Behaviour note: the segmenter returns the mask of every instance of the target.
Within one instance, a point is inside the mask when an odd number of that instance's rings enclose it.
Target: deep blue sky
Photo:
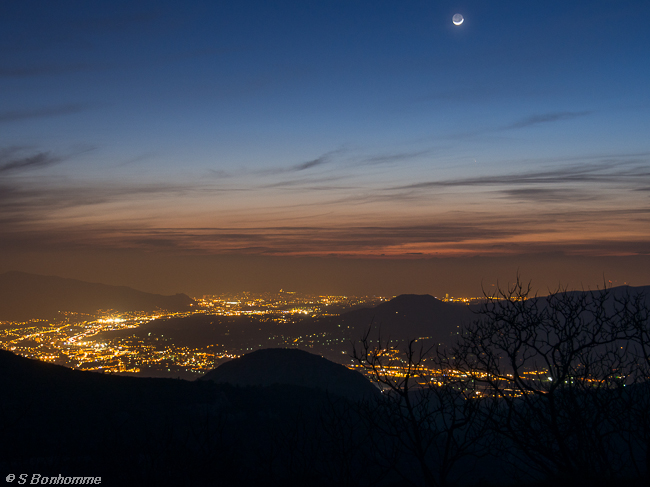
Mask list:
[[[518,256],[518,269],[526,275],[526,256],[621,256],[644,259],[650,254],[650,2],[640,1],[385,1],[81,2],[20,1],[0,3],[0,231],[4,256],[0,271],[34,262],[28,270],[64,271],[44,264],[53,258],[44,251],[85,252],[102,262],[110,252],[177,255],[325,256],[329,255],[440,258],[483,256]],[[461,27],[451,23],[454,12],[466,17]],[[76,277],[72,257],[65,272]],[[557,281],[577,279],[567,274]]]

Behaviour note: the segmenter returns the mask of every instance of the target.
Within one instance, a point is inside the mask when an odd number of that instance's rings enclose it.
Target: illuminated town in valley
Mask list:
[[[359,368],[351,358],[351,342],[361,337],[338,335],[326,332],[300,333],[300,321],[306,318],[334,317],[353,309],[373,307],[391,298],[375,296],[354,296],[312,295],[282,291],[275,293],[241,293],[203,296],[195,299],[191,311],[171,312],[161,310],[150,312],[116,312],[112,310],[99,310],[94,314],[59,312],[55,318],[0,322],[0,347],[26,357],[66,366],[74,369],[110,373],[173,377],[195,378],[214,368],[222,362],[260,348],[293,347],[307,349],[325,356],[351,368]],[[220,335],[219,343],[178,343],[160,327],[175,320],[192,317],[213,323],[211,317],[228,328]],[[442,301],[470,304],[479,302],[482,298],[456,298],[446,295]],[[259,323],[264,329],[256,329],[257,334],[250,332],[250,323]],[[244,320],[249,325],[238,335],[236,327],[244,323],[236,320]],[[294,324],[291,333],[283,333],[282,329]],[[227,325],[228,320],[232,321],[232,331]],[[395,365],[395,375],[399,374],[399,367]],[[397,349],[388,352],[397,355]]]

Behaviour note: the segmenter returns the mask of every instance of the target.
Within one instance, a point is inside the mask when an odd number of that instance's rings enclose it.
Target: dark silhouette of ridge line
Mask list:
[[[422,337],[427,337],[436,342],[452,342],[462,325],[472,320],[475,316],[469,306],[462,304],[444,302],[430,295],[405,294],[396,297],[373,308],[367,308],[356,310],[341,314],[336,320],[337,324],[344,328],[349,328],[351,339],[358,340],[371,324],[385,338],[404,340],[416,339]]]
[[[379,390],[374,386],[361,374],[317,355],[299,349],[269,348],[255,351],[222,364],[197,380],[210,380],[217,383],[226,383],[242,386],[259,386],[288,385],[306,387],[317,389],[333,394],[355,400],[375,397],[379,396]]]
[[[48,276],[12,271],[0,275],[0,320],[19,320],[54,317],[58,311],[65,311],[85,313],[93,313],[100,309],[113,309],[117,311],[154,311],[158,309],[173,311],[188,311],[195,302],[185,294],[166,296],[139,291],[125,286],[114,286],[52,276]]]

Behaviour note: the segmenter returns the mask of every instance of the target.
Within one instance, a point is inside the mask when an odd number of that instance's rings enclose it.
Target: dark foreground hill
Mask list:
[[[314,389],[296,386],[238,387],[206,381],[131,378],[73,370],[28,359],[0,349],[0,474],[37,473],[43,476],[102,476],[102,485],[141,486],[340,485],[341,476],[374,479],[378,476],[366,474],[368,466],[354,456],[363,451],[355,426],[347,423],[352,410],[350,403]],[[343,473],[337,459],[340,454],[347,455],[348,467],[353,467],[357,473]],[[332,443],[334,432],[342,435],[346,445]],[[352,446],[360,446],[357,453],[349,451]]]
[[[152,311],[158,309],[165,309],[171,311],[182,311],[190,309],[194,301],[185,294],[166,296],[147,293],[124,286],[113,286],[51,276],[46,276],[17,272],[8,272],[0,275],[0,320],[20,320],[52,317],[59,311],[69,311],[85,313],[93,313],[100,309],[113,309],[119,311]]]
[[[379,390],[375,387],[361,374],[317,355],[296,349],[271,348],[258,350],[222,364],[218,367],[205,375],[199,380],[210,380],[217,383],[226,383],[242,386],[269,386],[279,384],[306,387],[319,390],[356,400],[379,396]]]
[[[76,371],[19,357],[0,349],[0,474],[37,474],[43,477],[101,477],[101,485],[132,486],[317,486],[399,487],[409,485],[439,485],[425,480],[415,452],[409,448],[413,422],[430,443],[427,466],[438,464],[441,446],[448,445],[447,436],[436,436],[448,417],[437,415],[435,401],[411,417],[384,393],[375,401],[354,402],[311,388],[283,385],[237,387],[205,380],[191,382],[171,379],[142,379]],[[522,473],[519,461],[525,453],[506,443],[492,443],[490,430],[483,431],[488,436],[472,440],[468,454],[454,463],[449,486],[579,486],[644,485],[639,476],[595,480],[587,475],[563,483],[554,478],[544,482],[519,481],[513,474]],[[420,424],[432,412],[434,420]]]

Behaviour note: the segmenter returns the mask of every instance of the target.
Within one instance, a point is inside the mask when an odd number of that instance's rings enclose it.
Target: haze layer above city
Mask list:
[[[650,284],[650,119],[649,2],[630,1],[562,2],[481,1],[167,2],[39,2],[4,2],[0,11],[0,272],[23,271],[133,287],[147,292],[201,294],[280,291],[388,296],[406,293],[475,296],[521,277],[542,293],[559,287],[580,288]],[[460,26],[451,21],[454,14],[463,14]]]

